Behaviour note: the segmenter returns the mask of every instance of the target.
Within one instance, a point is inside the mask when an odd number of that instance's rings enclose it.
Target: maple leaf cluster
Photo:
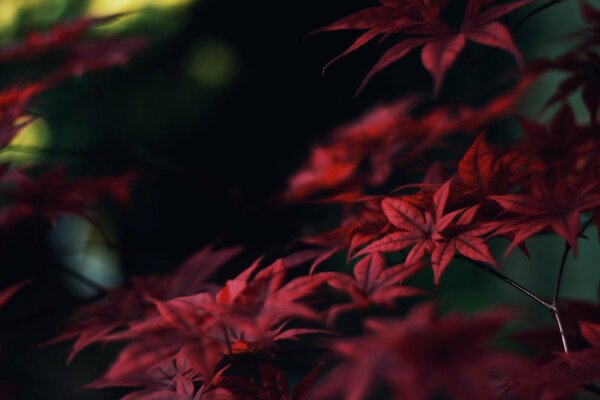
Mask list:
[[[87,73],[112,67],[126,65],[129,59],[146,45],[146,39],[141,37],[117,38],[88,38],[88,31],[95,26],[114,20],[122,15],[113,15],[101,18],[84,18],[59,25],[46,32],[31,32],[24,40],[12,43],[0,49],[0,64],[27,62],[49,56],[58,57],[49,71],[39,76],[21,77],[19,82],[0,90],[0,151],[10,150],[12,141],[29,125],[37,120],[38,116],[30,110],[36,101],[48,91],[70,77],[78,78]],[[78,216],[94,223],[93,208],[100,199],[109,198],[121,204],[129,204],[131,200],[131,186],[137,175],[133,170],[117,176],[91,177],[72,179],[68,177],[68,169],[66,165],[25,164],[2,163],[0,167],[0,229],[5,234],[9,233],[15,226],[28,219],[39,218],[54,226],[60,215],[67,214]],[[0,307],[4,306],[17,292],[32,281],[24,280],[11,285],[0,292]],[[2,398],[12,398],[9,384],[1,380]]]
[[[22,41],[9,44],[0,50],[0,64],[23,62],[49,55],[60,54],[60,60],[46,75],[23,78],[19,83],[0,90],[0,151],[9,150],[13,139],[38,117],[30,110],[33,103],[46,92],[70,77],[78,77],[85,73],[127,63],[130,57],[145,46],[146,39],[140,37],[93,39],[85,37],[91,27],[120,18],[120,14],[101,18],[86,18],[59,25],[47,32],[32,32]],[[130,189],[137,173],[130,171],[118,176],[68,179],[66,165],[19,165],[4,162],[0,167],[0,229],[7,233],[17,224],[30,218],[40,218],[54,225],[60,214],[70,214],[91,220],[92,207],[99,199],[108,197],[122,204],[130,203]],[[19,290],[31,282],[27,280],[12,285],[0,292],[0,306],[4,305]]]
[[[32,32],[22,41],[10,44],[0,50],[0,64],[14,63],[32,60],[51,54],[61,54],[61,59],[53,70],[43,76],[29,77],[25,81],[0,91],[0,150],[10,148],[11,141],[28,125],[39,118],[29,110],[33,102],[47,91],[69,77],[78,77],[88,72],[126,64],[132,55],[145,47],[146,40],[142,37],[89,39],[85,36],[92,27],[114,20],[122,15],[113,15],[101,18],[86,18],[59,25],[47,32]],[[35,176],[34,165],[18,166],[5,164],[0,167],[0,195],[4,203],[0,212],[0,225],[6,229],[26,218],[38,216],[54,223],[59,214],[66,213],[86,217],[90,206],[99,198],[106,196],[122,203],[128,203],[130,199],[129,189],[135,176],[135,172],[129,172],[117,177],[89,178],[70,181],[67,177],[67,167],[60,165],[52,167]]]
[[[358,91],[378,72],[403,58],[414,49],[423,46],[421,53],[421,61],[424,67],[431,75],[434,81],[434,91],[436,95],[440,92],[445,75],[463,51],[468,41],[508,51],[513,55],[519,65],[523,65],[523,58],[514,41],[508,28],[498,20],[502,17],[528,4],[532,0],[522,0],[494,6],[495,0],[469,0],[460,27],[454,28],[444,21],[441,15],[449,3],[457,3],[448,0],[436,1],[408,0],[379,0],[380,5],[363,10],[320,29],[315,32],[347,30],[357,30],[364,31],[355,42],[334,61],[355,51],[380,36],[405,35],[402,39],[385,53],[366,76]]]
[[[421,62],[434,79],[434,94],[441,92],[443,80],[469,41],[508,51],[524,67],[513,87],[477,106],[454,104],[429,104],[423,95],[408,95],[339,128],[314,148],[306,163],[291,178],[283,199],[288,202],[317,201],[340,205],[343,219],[329,231],[303,235],[279,254],[270,254],[245,265],[241,247],[209,245],[191,257],[171,275],[132,277],[124,288],[106,289],[72,316],[68,329],[46,344],[74,341],[68,363],[88,347],[119,343],[120,352],[105,374],[87,388],[132,387],[124,400],[178,400],[439,399],[568,399],[583,391],[600,394],[600,305],[593,303],[560,300],[559,288],[568,252],[577,255],[578,243],[589,225],[600,227],[600,169],[599,81],[600,10],[584,4],[581,11],[589,27],[573,50],[554,60],[538,60],[527,65],[502,17],[532,3],[528,0],[495,4],[495,0],[469,0],[458,29],[445,22],[446,8],[456,6],[457,1],[380,0],[378,5],[346,17],[317,31],[356,30],[364,31],[342,57],[379,37],[399,36],[399,42],[384,54],[362,83],[422,45]],[[36,118],[28,113],[29,104],[49,87],[70,76],[125,63],[146,42],[140,38],[85,39],[87,29],[120,16],[75,21],[29,37],[0,51],[0,61],[20,61],[60,50],[66,57],[56,70],[30,84],[15,86],[0,94],[0,146],[7,146],[19,131]],[[7,203],[0,211],[0,224],[5,230],[34,215],[53,222],[64,212],[89,219],[90,208],[103,196],[128,204],[134,172],[105,178],[66,179],[67,168],[58,165],[37,175],[32,167],[3,166],[0,172],[0,195]],[[527,315],[500,307],[471,315],[451,312],[441,316],[428,291],[417,286],[415,276],[429,274],[437,285],[457,259],[484,270],[534,300],[554,317],[557,327],[541,327],[511,335],[512,340],[533,349],[529,354],[496,343],[506,327],[527,319]],[[493,249],[506,240],[505,256],[517,249],[528,255],[527,240],[546,234],[558,235],[566,244],[553,299],[547,300],[506,276]],[[518,115],[520,101],[537,77],[556,69],[568,74],[546,106],[555,110],[547,124]],[[515,117],[521,128],[521,137],[507,144],[488,133],[495,122]],[[590,118],[578,122],[568,98],[579,89]],[[0,292],[0,307],[28,282],[20,282]],[[437,162],[426,162],[442,149],[448,154]],[[455,138],[466,140],[470,145],[459,147]],[[341,255],[344,267],[336,266],[336,255]]]

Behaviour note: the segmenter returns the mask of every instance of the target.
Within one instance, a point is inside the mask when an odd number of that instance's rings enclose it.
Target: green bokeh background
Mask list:
[[[92,36],[143,34],[153,39],[150,48],[124,69],[114,69],[65,83],[44,95],[32,108],[41,118],[19,135],[9,149],[0,152],[0,160],[18,163],[47,162],[68,164],[73,175],[110,174],[133,168],[147,173],[137,188],[133,210],[125,211],[107,206],[98,213],[111,238],[132,251],[123,255],[101,245],[101,236],[82,221],[64,217],[52,233],[45,232],[35,244],[26,233],[20,248],[33,248],[29,261],[10,264],[24,272],[49,256],[108,286],[120,286],[130,274],[166,273],[197,248],[218,237],[248,246],[249,257],[278,249],[299,234],[334,226],[339,213],[328,208],[301,207],[279,210],[269,200],[285,186],[285,178],[307,156],[311,141],[325,136],[329,129],[377,103],[404,93],[417,82],[428,85],[428,77],[418,65],[418,55],[385,72],[360,99],[352,100],[354,87],[373,58],[369,58],[370,49],[333,68],[326,80],[320,77],[320,66],[345,44],[342,37],[326,37],[321,45],[301,39],[307,32],[363,6],[365,2],[334,1],[326,5],[316,0],[294,5],[266,2],[252,6],[221,0],[0,0],[0,42],[8,44],[32,29],[49,28],[58,21],[82,16],[136,11],[111,24],[93,29]],[[22,382],[34,382],[19,398],[63,399],[67,398],[114,399],[119,391],[79,392],[77,388],[99,376],[116,350],[88,350],[69,367],[63,367],[67,345],[33,352],[25,350],[59,332],[62,322],[60,317],[28,322],[26,336],[17,327],[1,342],[18,350],[8,352],[12,377]],[[431,271],[423,271],[413,282],[430,290],[446,310],[476,311],[498,304],[509,304],[534,316],[534,320],[551,325],[551,318],[542,308],[512,288],[473,266],[457,261],[445,273],[438,288],[431,285]],[[506,274],[540,295],[550,297],[565,242],[548,234],[528,241],[531,260],[517,250],[504,260],[502,254],[508,243],[500,238],[491,245]],[[567,0],[531,19],[515,37],[528,59],[557,56],[573,45],[564,35],[583,28],[578,1]],[[595,227],[587,230],[588,240],[581,240],[577,258],[569,257],[562,288],[563,297],[596,301],[600,276],[600,245]],[[507,54],[494,54],[474,70],[460,64],[450,72],[446,98],[481,99],[480,93],[496,71],[515,67]],[[553,72],[539,82],[523,104],[523,114],[548,122],[553,109],[538,112],[563,75]],[[17,79],[43,71],[44,64],[0,65],[0,83],[4,87]],[[71,279],[60,277],[68,298],[82,299],[94,294]],[[43,286],[37,298],[7,311],[14,314],[47,301]],[[501,136],[515,138],[521,135],[517,123],[502,124]],[[582,122],[587,117],[577,93],[570,100]]]

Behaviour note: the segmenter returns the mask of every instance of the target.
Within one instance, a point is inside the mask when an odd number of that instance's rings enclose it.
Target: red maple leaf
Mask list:
[[[521,142],[516,150],[518,158],[514,159],[509,167],[517,174],[524,175],[523,173],[552,174],[558,171],[564,174],[581,174],[595,165],[596,158],[589,155],[600,150],[600,145],[596,138],[595,131],[587,126],[577,125],[573,109],[566,103],[556,112],[549,125],[545,127],[537,122],[528,120],[524,118],[520,118],[521,125],[526,135],[525,139]]]
[[[0,63],[12,62],[37,57],[52,51],[63,49],[67,49],[75,45],[82,39],[84,34],[92,27],[107,22],[111,21],[124,15],[125,14],[114,14],[109,16],[94,18],[88,17],[57,25],[47,32],[42,32],[36,31],[30,32],[24,40],[6,45],[0,51]]]
[[[449,1],[436,1],[428,2],[412,0],[381,0],[381,5],[359,12],[316,31],[359,30],[366,31],[343,53],[336,60],[360,48],[378,36],[386,37],[392,35],[401,34],[410,36],[401,41],[386,52],[367,75],[360,87],[359,92],[373,75],[407,55],[413,49],[422,46],[421,59],[423,65],[434,79],[434,94],[438,95],[445,74],[463,50],[467,41],[471,41],[488,46],[499,48],[510,52],[521,66],[522,57],[505,25],[497,21],[501,17],[528,4],[531,0],[518,1],[493,7],[484,8],[494,1],[469,0],[464,18],[460,28],[454,29],[440,19],[440,14]]]
[[[109,291],[106,298],[96,303],[86,306],[79,310],[72,327],[62,334],[47,344],[52,344],[67,340],[76,339],[68,359],[68,363],[82,350],[94,343],[105,341],[114,332],[120,328],[131,326],[153,316],[158,315],[158,311],[154,309],[151,299],[166,301],[179,297],[201,293],[208,290],[212,290],[215,285],[207,282],[208,278],[240,252],[241,247],[233,247],[215,250],[212,246],[207,246],[185,261],[174,274],[163,277],[153,276],[132,278],[131,287],[113,289]]]
[[[137,375],[131,376],[119,381],[107,382],[99,381],[87,387],[100,388],[113,386],[132,387],[138,387],[144,389],[133,391],[122,399],[131,400],[159,398],[167,400],[192,400],[196,392],[194,383],[202,379],[184,356],[184,353],[179,353],[172,359],[167,360],[154,367]]]
[[[29,115],[27,108],[32,99],[45,90],[46,85],[41,83],[34,83],[27,85],[19,85],[3,90],[0,94],[0,148],[4,148],[17,134],[22,129],[35,120],[34,116]]]
[[[588,24],[583,42],[565,55],[551,61],[541,62],[544,68],[561,70],[570,74],[560,84],[554,96],[548,101],[547,105],[560,101],[564,101],[581,87],[581,97],[590,114],[591,123],[597,123],[600,106],[600,81],[598,77],[600,73],[600,59],[595,48],[600,42],[600,10],[583,2],[581,6],[581,13],[583,18]]]
[[[313,148],[311,155],[305,166],[293,175],[289,181],[289,186],[286,197],[292,200],[302,200],[318,192],[343,188],[347,190],[365,183],[376,185],[385,181],[390,174],[393,165],[392,160],[395,154],[405,146],[406,139],[402,137],[403,133],[407,139],[412,133],[402,126],[410,122],[410,110],[417,104],[417,98],[409,97],[388,105],[376,107],[358,120],[335,129],[324,144]],[[363,172],[360,168],[364,163],[368,163],[370,170]]]
[[[492,230],[493,226],[488,225],[480,226],[472,222],[478,210],[477,205],[466,210],[460,209],[445,214],[446,205],[453,180],[448,180],[436,190],[433,196],[431,207],[428,211],[424,211],[405,198],[386,198],[382,203],[383,210],[390,223],[399,230],[373,242],[357,253],[357,255],[375,252],[397,252],[409,247],[411,248],[406,258],[407,263],[419,260],[426,254],[431,254],[431,261],[434,274],[434,279],[437,285],[443,272],[457,252],[467,258],[488,263],[497,266],[483,237]],[[459,219],[454,223],[455,218],[460,215]]]
[[[434,304],[427,303],[415,307],[403,320],[366,320],[367,333],[358,339],[340,339],[333,344],[333,349],[344,361],[323,380],[314,393],[312,399],[362,399],[375,398],[378,389],[394,398],[418,400],[427,400],[443,394],[446,399],[474,400],[498,398],[494,393],[493,379],[500,377],[509,378],[522,375],[527,369],[526,361],[515,353],[490,348],[488,343],[501,327],[508,322],[513,314],[504,310],[494,310],[467,319],[461,315],[453,314],[441,318],[436,315]]]
[[[84,74],[99,70],[117,66],[127,66],[130,59],[147,45],[147,40],[142,37],[131,37],[129,38],[105,38],[80,44],[72,50],[70,55],[66,61],[47,79],[51,82],[56,82],[71,76],[80,77]]]
[[[435,242],[435,246],[431,258],[431,262],[434,273],[434,279],[437,284],[443,272],[455,256],[457,252],[469,259],[487,263],[497,267],[498,265],[491,254],[483,236],[489,233],[493,230],[493,226],[485,225],[481,226],[472,223],[479,208],[480,207],[476,206],[469,209],[462,214],[455,223],[450,226],[442,232],[442,237]]]
[[[387,268],[385,259],[378,252],[367,255],[355,265],[352,276],[343,273],[327,272],[315,275],[331,286],[348,294],[353,299],[351,303],[330,307],[327,312],[329,324],[333,323],[340,313],[354,309],[361,309],[373,305],[382,305],[390,308],[394,307],[394,301],[399,298],[425,294],[423,290],[412,287],[400,285],[407,279],[423,267],[424,263],[418,262],[410,264],[402,264]]]
[[[514,391],[525,398],[531,398],[553,400],[559,400],[570,398],[581,390],[582,386],[598,381],[600,377],[600,325],[584,321],[579,322],[581,333],[591,347],[583,350],[567,352],[558,352],[553,359],[537,368],[534,374],[523,376]]]
[[[8,287],[0,291],[0,307],[1,307],[7,303],[16,293],[24,287],[32,283],[31,282],[30,280],[25,280],[27,281],[22,281]]]
[[[600,78],[598,78],[600,71],[600,56],[594,52],[591,51],[583,53],[579,52],[574,52],[549,63],[550,68],[566,72],[570,75],[561,82],[556,92],[547,103],[548,105],[565,100],[579,89],[581,89],[581,97],[589,113],[592,122],[597,122],[599,107],[600,109],[600,97],[598,93],[600,90]]]
[[[311,245],[322,247],[324,251],[315,259],[310,268],[311,275],[317,267],[335,254],[343,249],[347,249],[347,259],[348,261],[356,249],[374,239],[388,224],[387,220],[381,209],[381,203],[379,200],[369,199],[364,201],[351,202],[351,206],[347,209],[347,214],[339,227],[331,231],[316,235],[308,236],[301,239],[301,242]]]
[[[590,48],[593,46],[597,46],[600,42],[600,9],[592,7],[589,3],[584,2],[581,6],[581,13],[584,20],[586,21],[588,25],[586,30],[587,36],[582,44],[585,49]]]
[[[133,173],[126,173],[120,176],[105,178],[90,178],[79,180],[68,180],[66,176],[66,167],[60,166],[44,172],[36,179],[24,174],[20,174],[20,178],[15,181],[16,187],[0,188],[0,194],[12,200],[14,204],[0,211],[0,216],[4,224],[11,225],[29,217],[38,215],[54,224],[58,215],[64,213],[71,214],[87,218],[86,212],[89,206],[103,196],[110,197],[123,203],[128,202],[131,185],[137,174]]]
[[[208,400],[301,400],[308,399],[307,395],[312,388],[323,364],[319,363],[305,376],[301,380],[295,387],[293,391],[290,391],[288,382],[283,372],[271,365],[264,363],[259,364],[258,376],[254,377],[227,376],[220,379],[216,386],[223,389],[217,393],[212,394],[209,392],[206,398]]]
[[[455,182],[455,192],[459,193],[463,200],[466,198],[472,199],[471,203],[480,204],[486,201],[487,196],[494,194],[501,194],[506,193],[510,186],[510,174],[505,167],[503,159],[498,157],[494,148],[489,145],[485,139],[485,135],[482,132],[475,140],[458,164],[457,179]]]
[[[283,260],[278,260],[266,268],[258,270],[261,258],[234,279],[228,281],[220,291],[214,296],[214,300],[198,305],[204,310],[215,316],[219,321],[232,325],[239,329],[244,329],[258,337],[291,318],[315,319],[317,315],[311,308],[302,303],[301,299],[322,283],[320,279],[310,276],[299,277],[285,283],[286,267]]]
[[[434,241],[439,238],[440,233],[447,227],[459,213],[455,211],[444,215],[444,210],[449,193],[451,181],[448,181],[435,192],[431,211],[423,211],[408,201],[402,198],[385,198],[382,202],[382,208],[389,222],[399,230],[369,244],[369,245],[356,254],[358,255],[376,252],[395,252],[412,247],[406,258],[407,263],[421,259],[427,253],[431,253],[435,246]]]
[[[513,216],[498,222],[499,227],[497,234],[509,233],[514,234],[511,244],[506,250],[506,254],[510,253],[515,247],[531,237],[545,230],[550,229],[568,241],[576,255],[577,247],[577,240],[580,229],[580,214],[600,206],[600,195],[595,193],[598,184],[593,180],[588,180],[581,176],[573,182],[568,182],[561,175],[553,179],[538,177],[534,178],[529,192],[522,193],[490,196],[490,199],[495,201],[506,210],[510,212]]]
[[[102,341],[119,341],[126,340],[130,342],[101,381],[109,383],[128,378],[171,358],[178,352],[185,351],[188,357],[195,357],[191,361],[202,376],[212,376],[224,356],[245,353],[251,354],[275,348],[273,343],[284,340],[295,340],[301,335],[330,333],[319,329],[287,327],[290,319],[316,319],[317,314],[299,300],[322,282],[318,278],[307,276],[284,282],[285,273],[284,262],[280,260],[259,271],[260,259],[234,279],[230,280],[216,293],[202,292],[165,301],[149,298],[148,301],[156,308],[141,319],[130,322],[125,329],[114,333],[105,332]]]
[[[462,104],[437,107],[418,117],[413,116],[408,112],[417,104],[415,98],[405,98],[386,106],[377,107],[356,122],[342,126],[333,132],[324,143],[313,148],[310,158],[289,180],[285,198],[293,201],[304,200],[318,194],[334,194],[333,200],[339,199],[340,194],[356,193],[361,194],[366,186],[378,186],[387,182],[393,172],[404,166],[409,166],[427,155],[428,151],[442,146],[444,138],[452,134],[460,133],[476,134],[492,122],[512,114],[515,107],[526,91],[539,75],[539,71],[528,71],[513,89],[492,99],[482,106],[470,107]],[[500,178],[499,171],[494,180]]]

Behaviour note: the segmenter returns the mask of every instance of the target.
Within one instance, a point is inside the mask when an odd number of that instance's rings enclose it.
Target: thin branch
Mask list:
[[[559,298],[559,294],[563,275],[568,255],[571,249],[571,244],[567,241],[565,241],[565,246],[563,252],[555,285],[554,295],[552,301],[552,307],[550,311],[554,318],[558,327],[564,352],[567,353],[569,352],[569,347],[566,334],[559,310],[558,304]]]
[[[101,235],[105,245],[118,251],[123,252],[122,247],[117,244],[113,241],[108,233],[96,218],[89,212],[86,214],[86,218],[98,232]]]
[[[551,310],[550,310],[557,324],[561,338],[562,343],[564,352],[567,353],[569,352],[569,347],[565,330],[560,314],[557,307],[553,306]]]
[[[553,306],[558,304],[560,288],[567,257],[571,249],[571,245],[566,241],[561,261],[557,278],[553,299]],[[585,232],[592,223],[594,218],[590,218],[583,226],[579,232],[578,237],[583,236]]]
[[[501,272],[495,268],[488,265],[482,262],[477,261],[469,259],[465,257],[459,257],[466,260],[467,260],[476,266],[482,269],[500,279],[511,286],[515,288],[521,292],[537,302],[549,310],[552,310],[552,305],[542,299],[534,293],[517,282],[508,277]]]
[[[561,285],[567,259],[572,247],[568,241],[565,241],[565,244],[557,276],[552,302],[552,307],[549,309],[557,323],[563,347],[565,353],[569,353],[569,347],[566,334],[559,309],[559,298]],[[578,235],[578,237],[582,236],[593,220],[591,217],[581,229]]]
[[[565,0],[550,0],[542,5],[532,10],[520,19],[511,29],[511,33],[517,32],[528,20],[536,15],[541,12],[555,5],[560,3]],[[491,49],[479,56],[472,60],[471,59],[470,65],[474,65],[482,61],[495,53],[501,49],[497,47]]]
[[[562,2],[564,0],[549,0],[549,1],[542,5],[532,10],[520,19],[515,25],[512,30],[513,33],[517,31],[524,23],[534,16],[543,11],[549,8]]]
[[[556,307],[558,303],[559,296],[561,285],[563,275],[568,255],[571,249],[571,244],[567,241],[565,241],[565,245],[562,256],[557,277],[555,287],[554,293],[552,301],[552,305]]]

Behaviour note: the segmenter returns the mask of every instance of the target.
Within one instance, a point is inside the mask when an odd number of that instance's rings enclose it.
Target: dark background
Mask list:
[[[107,175],[129,170],[141,171],[141,177],[134,187],[133,206],[126,208],[105,203],[98,212],[99,219],[121,250],[108,249],[117,260],[121,282],[128,276],[167,273],[194,252],[215,239],[224,244],[243,244],[248,250],[243,263],[263,253],[281,253],[283,245],[298,234],[333,224],[337,214],[307,206],[281,206],[276,197],[285,189],[286,179],[310,153],[310,142],[326,134],[328,130],[375,101],[374,91],[354,101],[352,94],[374,58],[358,57],[333,67],[325,79],[320,72],[323,65],[347,44],[350,35],[324,35],[305,39],[307,33],[365,5],[340,1],[312,1],[284,5],[280,2],[204,1],[173,11],[143,10],[152,17],[138,20],[112,34],[122,35],[141,34],[149,36],[153,43],[127,67],[98,72],[61,84],[36,101],[32,110],[41,115],[51,137],[38,154],[27,154],[26,161],[67,164],[72,176]],[[2,286],[26,277],[36,277],[36,282],[17,296],[1,313],[1,375],[17,399],[109,399],[118,397],[119,390],[82,390],[78,389],[100,376],[118,349],[93,347],[65,367],[69,344],[35,349],[66,327],[65,317],[85,298],[58,269],[66,261],[48,241],[52,229],[46,222],[33,220],[25,223],[2,238]],[[232,77],[215,85],[199,83],[189,76],[187,64],[194,49],[205,43],[226,47],[234,63]],[[0,74],[4,85],[42,69],[39,64],[1,67]],[[51,23],[36,23],[35,12],[22,14],[9,41],[20,37],[32,27],[41,28]],[[86,8],[71,4],[58,19],[72,19]],[[57,236],[70,236],[59,229]],[[17,152],[17,163],[25,157]],[[102,239],[96,232],[91,238]]]
[[[431,80],[420,66],[418,52],[379,75],[358,98],[353,98],[354,91],[382,49],[374,44],[332,66],[324,79],[320,68],[351,43],[354,34],[336,33],[305,37],[311,31],[370,4],[367,0],[307,0],[299,2],[206,0],[171,9],[148,8],[111,33],[119,35],[143,34],[150,37],[153,43],[126,68],[104,71],[62,84],[39,99],[34,106],[49,130],[49,140],[30,154],[16,154],[15,162],[67,163],[73,176],[106,175],[134,169],[141,172],[130,208],[106,204],[97,211],[98,219],[120,250],[108,249],[116,281],[127,281],[127,276],[169,272],[202,246],[216,240],[224,244],[242,244],[248,249],[240,264],[262,254],[281,254],[284,245],[298,236],[335,226],[338,211],[324,206],[282,205],[276,198],[285,188],[287,177],[308,157],[311,144],[337,125],[355,117],[370,107],[412,91],[429,91]],[[39,350],[35,347],[59,333],[73,304],[85,301],[87,294],[62,275],[57,268],[69,261],[52,244],[54,239],[102,241],[102,236],[92,230],[83,239],[60,225],[54,231],[43,221],[29,221],[2,237],[0,263],[2,286],[26,277],[38,278],[3,310],[0,319],[0,376],[13,384],[16,399],[115,399],[119,390],[83,391],[78,389],[101,375],[117,350],[91,348],[76,359],[70,367],[63,366],[70,347],[65,344]],[[474,67],[463,61],[448,74],[441,101],[481,102],[493,77],[515,65],[508,54],[498,53]],[[41,21],[35,9],[20,10],[9,33],[2,33],[7,43],[28,30],[85,13],[87,2],[64,0],[65,7],[50,20]],[[491,302],[500,289],[464,293],[463,288],[479,284],[483,277],[474,272],[474,277],[447,277],[447,297],[467,308]],[[5,85],[41,67],[1,66],[0,81]],[[482,49],[474,46],[469,48],[465,60],[481,54]],[[93,279],[107,279],[103,274],[89,275]],[[99,29],[97,36],[111,31]],[[200,64],[194,71],[192,59]],[[38,12],[45,12],[41,0]],[[231,72],[223,77],[219,69]],[[85,246],[80,252],[94,251]]]

